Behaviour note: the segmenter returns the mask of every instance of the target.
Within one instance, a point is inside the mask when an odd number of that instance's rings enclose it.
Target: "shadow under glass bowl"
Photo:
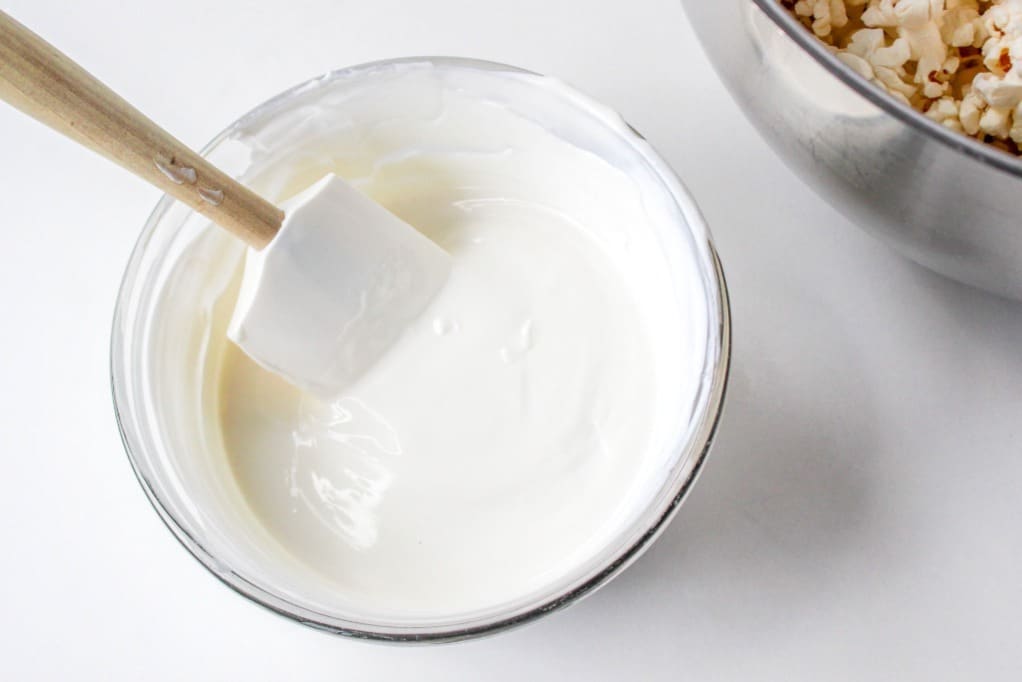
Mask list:
[[[914,261],[955,280],[1022,301],[1022,159],[951,130],[900,103],[844,65],[776,0],[682,0],[686,13],[710,61],[744,113],[789,167],[810,187],[852,221]]]

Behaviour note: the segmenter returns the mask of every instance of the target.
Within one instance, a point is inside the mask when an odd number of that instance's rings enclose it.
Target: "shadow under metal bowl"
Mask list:
[[[844,65],[776,0],[682,0],[692,25],[717,72],[747,116],[783,160],[822,197],[857,224],[913,260],[951,278],[1022,301],[1022,160],[943,126],[897,101]]]

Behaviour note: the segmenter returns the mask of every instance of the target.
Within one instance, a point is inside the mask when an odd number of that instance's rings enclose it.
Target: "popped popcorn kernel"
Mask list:
[[[950,127],[955,125],[961,129],[961,124],[959,118],[959,105],[957,101],[949,97],[944,97],[932,104],[929,109],[925,112],[928,117]]]
[[[1022,0],[780,0],[809,29],[822,40],[842,63],[898,100],[948,128],[988,142],[1019,155],[1022,142]]]
[[[1008,137],[1011,126],[1011,114],[1010,109],[994,107],[989,107],[980,118],[979,127],[984,134],[997,138],[1004,139]]]
[[[980,118],[987,104],[976,94],[971,92],[964,96],[959,105],[959,119],[963,127],[964,132],[969,135],[978,137],[980,129]]]

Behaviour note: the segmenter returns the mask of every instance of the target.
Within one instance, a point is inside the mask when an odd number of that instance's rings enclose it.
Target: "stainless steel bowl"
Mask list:
[[[681,0],[691,22],[714,67],[743,111],[780,156],[807,184],[850,219],[913,260],[947,276],[1022,301],[1022,160],[948,129],[896,101],[843,65],[775,0]]]

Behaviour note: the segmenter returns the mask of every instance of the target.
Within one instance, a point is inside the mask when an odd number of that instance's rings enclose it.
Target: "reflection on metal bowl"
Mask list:
[[[857,224],[918,263],[957,280],[1022,301],[1022,160],[948,129],[889,97],[838,61],[775,0],[681,0],[708,57],[742,109],[783,160],[821,196]]]

